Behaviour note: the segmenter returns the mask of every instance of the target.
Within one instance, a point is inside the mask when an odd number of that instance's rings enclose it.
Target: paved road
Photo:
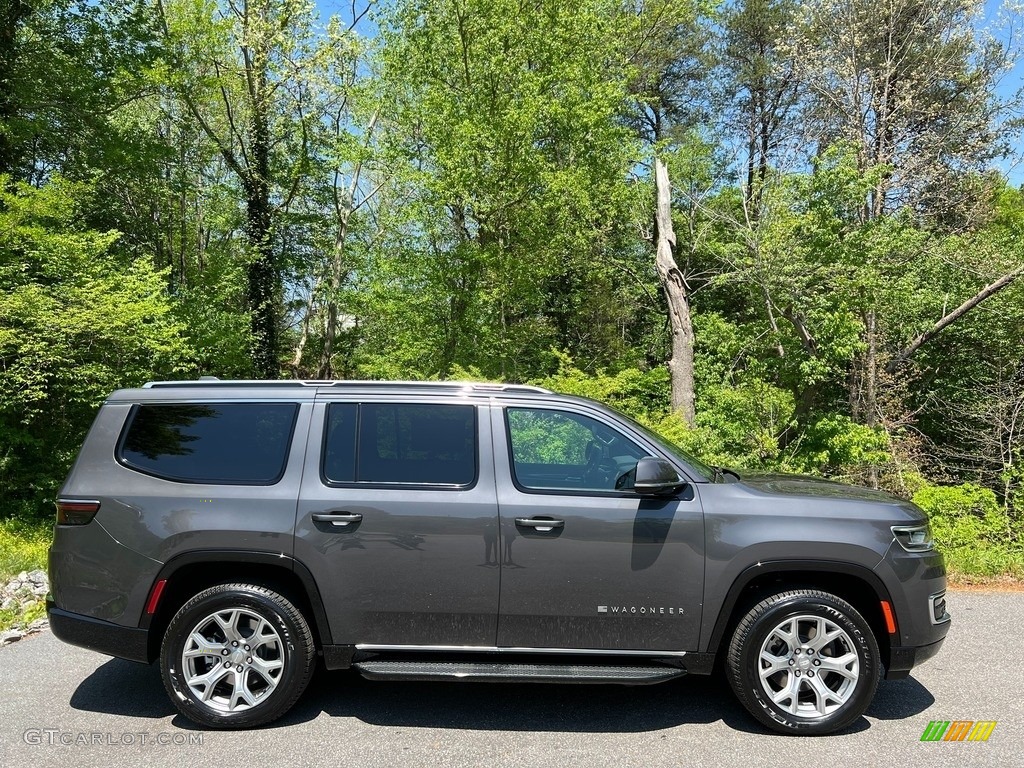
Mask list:
[[[66,646],[46,633],[0,649],[0,768],[59,766],[231,766],[547,766],[562,768],[605,766],[784,766],[788,768],[831,768],[835,766],[1024,766],[1024,593],[957,593],[949,598],[956,623],[941,654],[903,681],[883,682],[868,715],[843,734],[822,739],[766,735],[744,714],[721,679],[688,678],[650,687],[405,683],[368,682],[349,672],[321,673],[292,713],[273,727],[253,732],[202,732],[176,713],[165,696],[157,670]],[[919,736],[932,719],[998,720],[988,743],[920,743]],[[100,744],[60,743],[96,738]]]

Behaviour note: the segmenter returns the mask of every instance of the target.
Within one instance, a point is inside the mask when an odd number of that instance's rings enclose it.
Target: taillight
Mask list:
[[[83,525],[89,523],[100,509],[100,501],[75,501],[63,499],[59,499],[56,503],[58,525]]]

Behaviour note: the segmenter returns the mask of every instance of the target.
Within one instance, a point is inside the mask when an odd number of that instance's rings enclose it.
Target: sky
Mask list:
[[[1021,48],[1024,44],[1024,3],[1004,0],[986,0],[980,27],[998,40],[1016,50],[1017,55],[1011,69],[1005,73],[996,90],[997,97],[1010,100],[1024,85],[1024,65],[1021,61]],[[1013,142],[1013,157],[1001,162],[996,165],[1006,175],[1011,186],[1024,186],[1024,142],[1019,134]]]

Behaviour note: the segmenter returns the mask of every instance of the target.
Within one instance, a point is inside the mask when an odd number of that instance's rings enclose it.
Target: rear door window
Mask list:
[[[362,404],[336,403],[329,405],[323,463],[323,476],[330,483],[354,482],[384,484],[470,487],[475,481],[477,473],[476,407],[469,405],[366,403]]]
[[[298,409],[297,403],[224,403],[146,404],[135,406],[118,449],[118,460],[130,468],[171,481],[210,484],[271,485],[279,481],[284,471]]]

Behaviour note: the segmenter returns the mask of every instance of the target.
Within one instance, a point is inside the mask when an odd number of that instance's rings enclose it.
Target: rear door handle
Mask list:
[[[550,518],[515,518],[515,523],[519,526],[530,527],[540,532],[547,532],[556,528],[560,528],[564,527],[564,521]]]
[[[316,522],[330,523],[334,526],[345,526],[362,521],[363,516],[359,513],[314,513],[311,518]]]

